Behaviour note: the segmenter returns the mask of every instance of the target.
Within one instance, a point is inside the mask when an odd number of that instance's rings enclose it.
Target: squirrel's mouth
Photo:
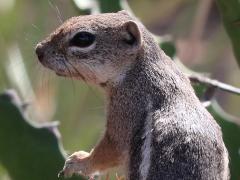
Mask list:
[[[64,77],[68,77],[69,75],[59,72],[56,72],[56,75]]]
[[[74,73],[69,74],[59,71],[54,73],[56,73],[56,75],[63,77],[75,78],[76,79],[85,80],[84,76],[82,74],[78,73],[76,73],[78,74]]]

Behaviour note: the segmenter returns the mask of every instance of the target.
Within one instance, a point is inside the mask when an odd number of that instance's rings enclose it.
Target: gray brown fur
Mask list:
[[[107,119],[105,135],[93,151],[89,154],[90,158],[83,163],[83,157],[75,155],[75,167],[69,167],[67,161],[62,172],[71,174],[79,171],[88,176],[96,171],[103,171],[114,166],[121,165],[126,168],[126,176],[128,180],[142,179],[153,180],[157,179],[170,180],[180,179],[199,180],[229,180],[228,165],[228,154],[223,141],[221,129],[213,118],[201,104],[195,94],[188,79],[164,53],[158,46],[151,35],[142,24],[131,17],[126,12],[122,12],[77,17],[71,18],[46,39],[37,46],[37,53],[42,64],[63,76],[70,76],[100,86],[105,90],[107,99]],[[73,33],[80,30],[89,31],[96,33],[96,44],[92,50],[85,52],[75,50],[69,51],[68,42]],[[128,30],[133,34],[138,41],[132,46],[124,44],[123,39],[127,37]],[[125,28],[128,22],[135,22],[136,26],[131,30]],[[150,149],[149,157],[142,152],[145,146]],[[144,156],[149,165],[142,163]],[[99,160],[100,155],[106,158]],[[67,169],[75,169],[71,173]],[[73,162],[73,157],[68,160]]]

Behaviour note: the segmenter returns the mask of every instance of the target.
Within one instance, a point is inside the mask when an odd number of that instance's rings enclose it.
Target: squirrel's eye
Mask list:
[[[95,40],[95,36],[92,34],[88,32],[82,31],[84,32],[80,32],[75,35],[70,41],[69,45],[71,46],[75,46],[83,48],[90,46]]]

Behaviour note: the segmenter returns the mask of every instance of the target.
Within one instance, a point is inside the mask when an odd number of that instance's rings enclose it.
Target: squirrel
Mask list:
[[[191,180],[229,180],[228,153],[223,141],[221,129],[214,119],[204,107],[196,96],[188,78],[179,69],[174,63],[159,47],[151,33],[135,18],[131,16],[125,11],[120,11],[115,13],[108,13],[93,15],[87,15],[70,18],[59,27],[48,37],[36,45],[36,53],[42,65],[54,71],[57,75],[80,80],[99,86],[104,90],[107,101],[107,118],[106,127],[103,137],[91,152],[78,151],[69,156],[60,174],[69,177],[75,174],[81,174],[90,177],[117,166],[122,166],[126,171],[126,180],[155,180],[159,179],[166,180],[186,179]]]

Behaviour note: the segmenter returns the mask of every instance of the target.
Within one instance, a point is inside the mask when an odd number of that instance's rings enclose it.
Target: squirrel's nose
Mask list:
[[[44,49],[42,43],[38,43],[36,46],[35,51],[38,57],[39,61],[43,61],[42,60],[44,56]]]

